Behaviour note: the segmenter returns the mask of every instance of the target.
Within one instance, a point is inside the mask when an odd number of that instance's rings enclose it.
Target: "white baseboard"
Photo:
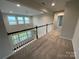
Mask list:
[[[66,39],[69,40],[73,40],[67,37],[61,36],[60,36],[60,38]]]

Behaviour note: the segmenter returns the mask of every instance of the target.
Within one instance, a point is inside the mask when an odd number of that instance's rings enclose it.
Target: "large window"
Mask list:
[[[17,24],[16,17],[14,16],[8,16],[8,21],[9,25],[16,25]]]
[[[13,25],[22,24],[29,24],[30,22],[30,18],[25,16],[14,16],[8,15],[10,16],[6,16],[8,17],[8,21],[9,25]]]

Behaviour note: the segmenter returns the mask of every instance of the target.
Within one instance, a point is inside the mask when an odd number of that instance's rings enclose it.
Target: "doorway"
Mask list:
[[[63,22],[64,12],[59,12],[61,13],[55,13],[54,16],[54,30],[55,30],[61,34]]]

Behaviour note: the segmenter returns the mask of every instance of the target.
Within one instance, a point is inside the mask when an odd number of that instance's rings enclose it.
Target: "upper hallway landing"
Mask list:
[[[50,33],[49,33],[46,35],[42,37],[37,40],[34,41],[27,46],[17,52],[13,55],[8,58],[9,59],[75,59],[74,56],[73,48],[71,40],[68,40],[60,38],[60,36],[58,32],[54,31]]]

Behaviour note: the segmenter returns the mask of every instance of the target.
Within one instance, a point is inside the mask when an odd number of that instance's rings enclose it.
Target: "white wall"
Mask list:
[[[33,22],[34,26],[39,26],[51,23],[53,23],[53,16],[49,15],[40,15],[38,16],[34,16],[33,18]],[[40,28],[39,27],[38,32],[39,37],[40,37],[46,34],[46,27],[42,27],[44,28]],[[48,28],[49,33],[51,30],[52,32],[52,27],[54,27],[50,25]]]
[[[77,8],[77,2],[75,1],[70,1],[72,2],[68,2],[66,5],[64,16],[63,24],[62,33],[62,35],[61,33],[62,37],[64,37],[68,39],[72,39],[76,25],[77,21],[78,13],[78,8],[77,10],[78,6]]]
[[[62,36],[68,38],[68,39],[72,39],[73,46],[74,50],[75,56],[76,59],[79,59],[79,18],[78,20],[79,14],[79,1],[75,0],[74,2],[73,0],[71,1],[66,4],[65,12],[64,19],[63,27]]]
[[[4,22],[7,32],[9,33],[22,30],[32,27],[33,27],[33,26],[32,22],[33,24],[32,17],[28,17],[30,18],[30,24],[23,24],[19,25],[21,24],[13,25],[9,25],[8,22],[7,16],[9,15],[4,14],[3,17],[4,18]]]
[[[5,57],[9,55],[12,51],[12,49],[10,48],[12,48],[10,44],[9,39],[7,35],[7,32],[4,25],[3,19],[1,13],[0,14],[0,59],[5,59]]]
[[[79,20],[78,18],[77,25],[75,31],[72,42],[73,42],[73,44],[75,55],[76,59],[79,59]]]

